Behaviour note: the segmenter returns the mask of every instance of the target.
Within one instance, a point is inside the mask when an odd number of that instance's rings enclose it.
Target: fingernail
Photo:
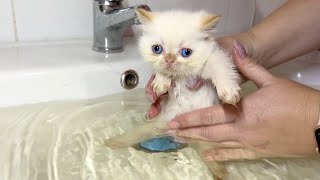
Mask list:
[[[207,156],[205,156],[204,159],[206,161],[213,161],[214,160],[213,156],[209,155]]]
[[[148,111],[147,114],[146,113],[145,117],[148,121],[150,118],[150,113]]]
[[[235,40],[234,43],[234,47],[238,53],[241,59],[244,59],[247,55],[246,51],[244,47],[239,41]]]
[[[175,121],[172,121],[168,123],[169,128],[172,129],[178,129],[180,125],[179,124],[179,123]]]
[[[146,117],[149,121],[150,120],[154,118],[154,113],[150,110],[149,109],[146,115]]]
[[[174,136],[176,132],[175,130],[168,130],[167,129],[166,134],[168,134],[172,136]]]

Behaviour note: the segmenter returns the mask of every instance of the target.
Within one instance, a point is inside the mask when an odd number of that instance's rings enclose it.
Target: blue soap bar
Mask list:
[[[156,152],[163,152],[168,151],[177,150],[184,147],[184,144],[177,142],[174,141],[174,137],[170,136],[163,136],[165,137],[160,137],[149,139],[145,141],[140,143],[139,145],[140,147],[145,149],[149,151]]]

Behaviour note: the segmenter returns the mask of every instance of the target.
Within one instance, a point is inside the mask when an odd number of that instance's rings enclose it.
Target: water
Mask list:
[[[151,154],[131,148],[124,148],[116,150],[112,150],[104,145],[104,140],[133,130],[144,122],[145,112],[149,105],[145,98],[143,90],[139,90],[87,101],[61,102],[54,102],[0,109],[0,145],[1,149],[0,160],[0,180],[61,179],[65,180],[82,179],[88,180],[109,179],[115,180],[130,179],[136,180],[145,179],[176,179],[209,180],[213,178],[209,169],[195,150],[189,147],[176,152]],[[309,179],[319,179],[320,171],[320,160],[316,158],[303,158],[301,159],[277,159],[235,162],[227,163],[228,174],[229,179]]]

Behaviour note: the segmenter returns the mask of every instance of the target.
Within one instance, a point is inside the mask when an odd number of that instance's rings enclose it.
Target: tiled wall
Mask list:
[[[254,23],[256,23],[258,22],[269,14],[273,11],[278,8],[288,0],[256,0],[255,18]]]
[[[58,40],[64,39],[87,38],[92,37],[92,0],[5,0],[0,0],[0,43],[21,41]],[[174,8],[194,10],[204,9],[211,12],[223,14],[222,20],[218,30],[225,33],[233,33],[246,30],[250,25],[250,18],[252,17],[253,9],[252,2],[255,0],[125,0],[125,5],[148,4],[154,11]],[[262,18],[271,11],[280,5],[285,0],[257,0],[256,13],[255,22]]]
[[[14,20],[12,10],[11,0],[1,0],[0,3],[0,42],[10,42],[15,41],[14,24]]]

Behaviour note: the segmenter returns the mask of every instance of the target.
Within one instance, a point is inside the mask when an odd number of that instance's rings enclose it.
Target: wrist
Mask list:
[[[318,101],[318,118],[316,120],[317,123],[315,127],[315,132],[316,148],[316,152],[320,153],[320,91],[318,91],[318,99],[317,97]]]
[[[307,150],[301,154],[308,155],[317,154],[316,148],[318,147],[317,139],[315,135],[316,135],[316,127],[318,123],[319,119],[320,107],[320,91],[315,90],[310,88],[308,88],[309,90],[304,91],[303,94],[305,98],[302,103],[303,105],[299,107],[298,112],[302,115],[300,118],[301,122],[296,124],[298,129],[303,130],[299,132],[305,138],[300,139],[301,144],[299,146],[304,148]]]

